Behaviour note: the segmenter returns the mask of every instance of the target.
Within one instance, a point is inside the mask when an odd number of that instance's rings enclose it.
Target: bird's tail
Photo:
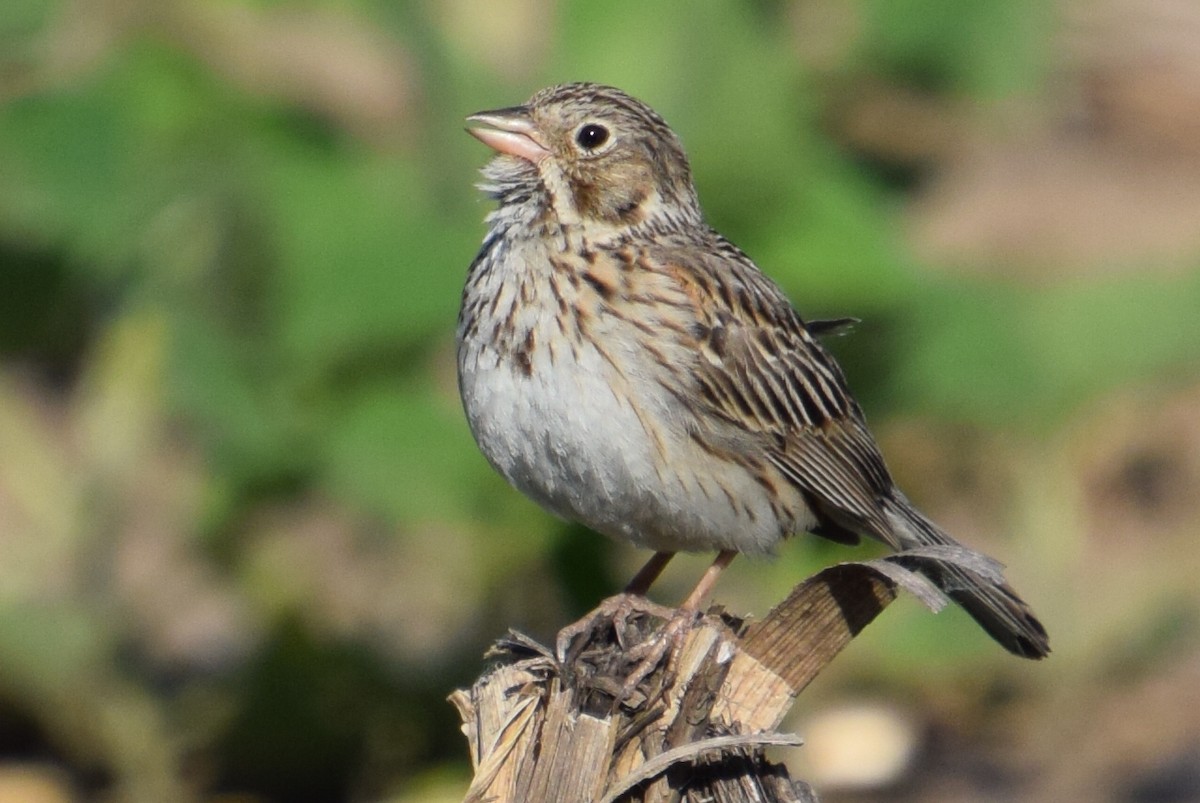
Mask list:
[[[982,559],[983,570],[976,571],[958,562],[922,559],[913,566],[966,611],[987,632],[1008,651],[1025,658],[1038,659],[1045,657],[1050,651],[1047,633],[1029,607],[1003,579],[999,573],[1000,566],[990,559],[966,550],[968,554]],[[897,492],[887,505],[888,516],[902,547],[948,547],[966,549],[926,517]]]

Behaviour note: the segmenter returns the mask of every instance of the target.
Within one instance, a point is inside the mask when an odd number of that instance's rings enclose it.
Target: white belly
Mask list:
[[[481,342],[460,343],[460,390],[470,426],[482,452],[509,482],[548,510],[610,536],[660,551],[701,551],[729,549],[755,553],[768,552],[798,524],[779,520],[763,487],[739,465],[713,459],[690,440],[670,406],[677,402],[664,392],[639,395],[631,404],[629,390],[598,350],[585,346],[573,352],[564,343],[552,361],[546,348],[535,349],[528,374]],[[539,326],[534,341],[543,344],[558,331]],[[657,442],[647,431],[648,426],[658,433]],[[643,382],[634,384],[643,389],[654,386]]]

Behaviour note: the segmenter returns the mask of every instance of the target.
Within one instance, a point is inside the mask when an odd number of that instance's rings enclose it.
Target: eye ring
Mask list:
[[[585,123],[576,131],[575,142],[584,150],[590,152],[599,148],[609,141],[611,135],[607,127],[597,123]]]

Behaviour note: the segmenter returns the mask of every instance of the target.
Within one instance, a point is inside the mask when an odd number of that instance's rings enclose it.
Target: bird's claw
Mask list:
[[[623,683],[617,702],[628,699],[634,694],[639,685],[663,663],[669,671],[681,647],[685,636],[699,615],[697,611],[684,608],[672,611],[664,626],[640,643],[628,651],[629,657],[638,662]]]
[[[566,664],[573,644],[583,635],[579,650],[607,628],[611,628],[618,645],[624,650],[627,646],[625,642],[630,617],[636,614],[646,615],[669,621],[675,616],[675,610],[656,604],[641,595],[622,593],[602,601],[598,607],[579,620],[565,627],[556,635],[555,654],[560,664]]]
[[[555,654],[564,669],[577,661],[589,645],[601,646],[615,642],[621,652],[619,663],[611,666],[619,687],[614,684],[608,690],[617,705],[637,698],[638,690],[645,680],[663,666],[669,671],[682,645],[683,641],[699,614],[695,609],[673,609],[658,605],[639,595],[625,593],[604,600],[596,609],[580,620],[562,629],[556,637]],[[661,627],[645,635],[632,620],[640,616],[649,616],[665,622]],[[627,642],[631,634],[637,640],[633,643]],[[629,666],[633,668],[626,675],[623,668]]]

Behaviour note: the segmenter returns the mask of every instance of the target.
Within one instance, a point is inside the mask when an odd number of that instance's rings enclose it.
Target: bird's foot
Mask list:
[[[671,620],[676,612],[672,609],[657,604],[638,594],[622,593],[602,601],[598,607],[579,620],[560,630],[557,635],[555,653],[560,663],[567,663],[569,657],[576,657],[590,643],[597,640],[611,632],[621,649],[625,650],[634,618],[654,617],[666,621]]]
[[[630,699],[640,684],[661,666],[665,664],[665,671],[670,672],[686,636],[700,615],[697,610],[686,608],[681,608],[669,612],[665,625],[628,651],[629,659],[637,662],[633,669],[625,678],[618,697],[618,701]]]
[[[556,655],[566,674],[586,687],[602,693],[616,705],[638,705],[658,694],[653,688],[641,688],[656,672],[660,674],[659,690],[670,686],[668,675],[685,639],[700,613],[690,608],[673,609],[656,604],[639,595],[625,593],[605,600],[591,613],[560,631],[556,640]]]

